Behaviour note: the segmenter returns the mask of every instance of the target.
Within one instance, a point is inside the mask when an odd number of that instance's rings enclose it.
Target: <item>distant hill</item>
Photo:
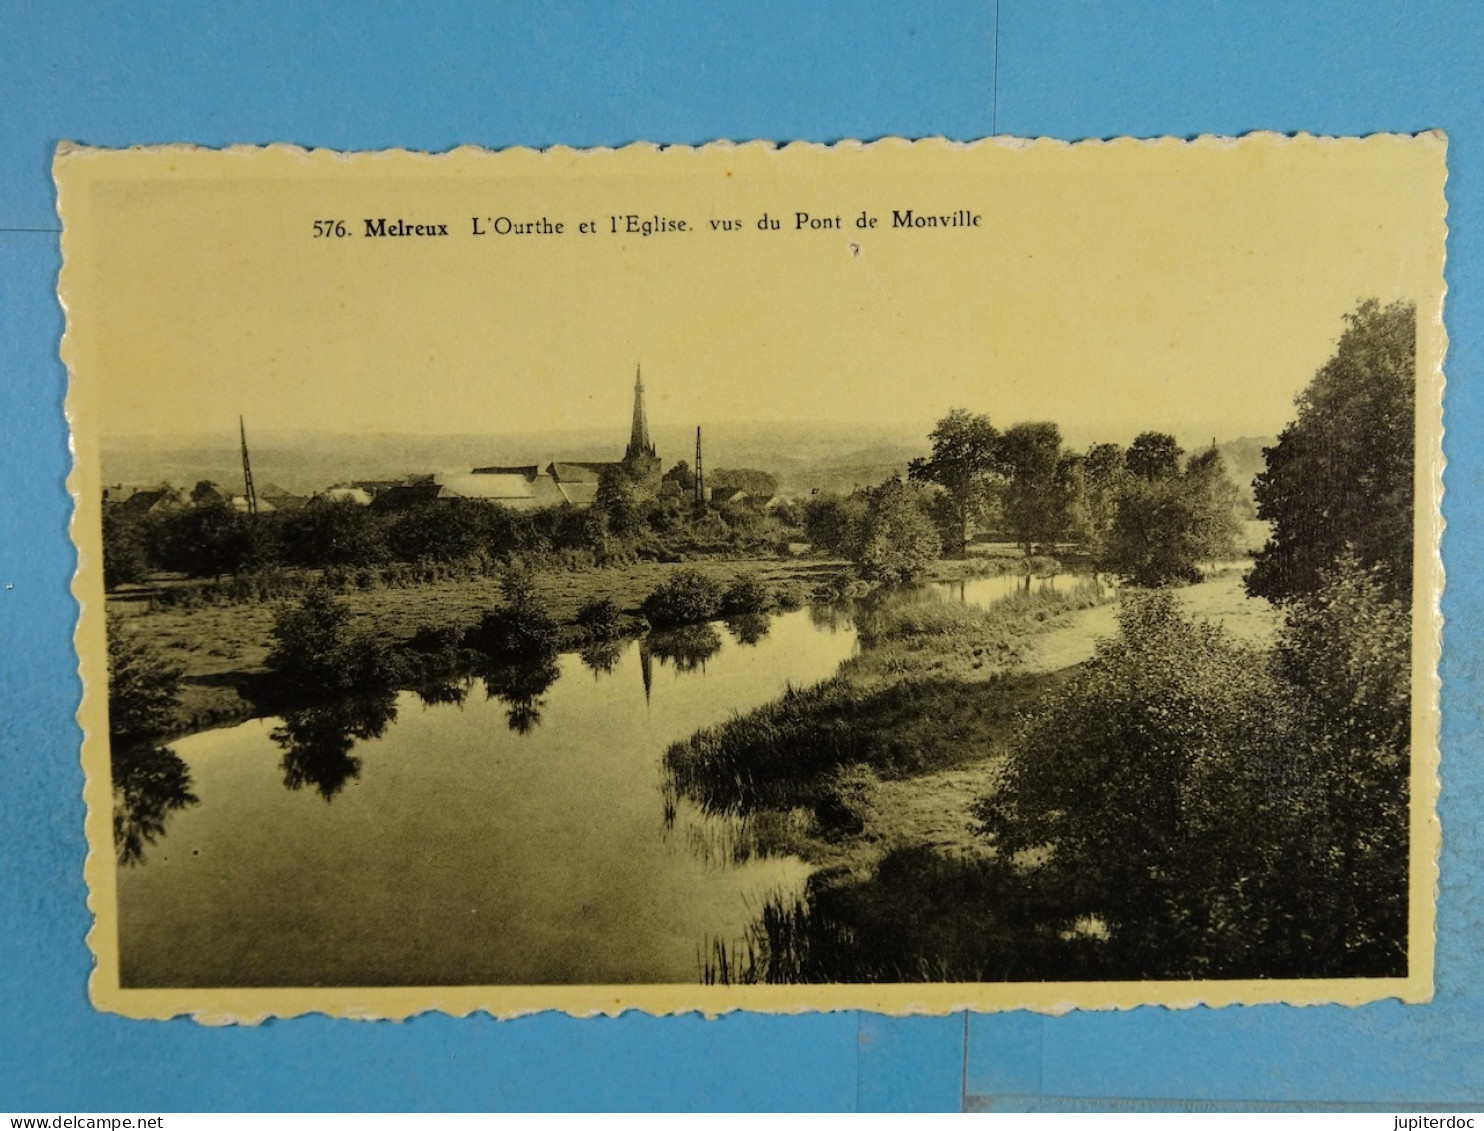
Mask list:
[[[613,430],[464,434],[346,433],[314,431],[249,433],[254,479],[294,493],[310,493],[331,485],[366,480],[396,480],[410,475],[494,465],[542,464],[554,460],[612,460],[620,457],[628,437]],[[706,467],[754,468],[775,474],[783,491],[800,495],[812,489],[847,490],[904,472],[908,460],[927,451],[926,428],[906,426],[866,427],[820,422],[702,424]],[[166,481],[189,487],[204,479],[230,485],[240,484],[242,471],[237,435],[106,436],[102,445],[103,482],[142,485]],[[658,425],[652,428],[653,439],[666,468],[681,460],[694,464],[695,430]]]
[[[465,434],[348,433],[313,431],[269,432],[249,436],[255,481],[302,494],[353,481],[392,480],[435,471],[466,470],[476,466],[542,464],[554,460],[610,460],[620,458],[627,436],[606,430]],[[709,468],[751,468],[774,474],[782,492],[801,496],[815,489],[843,493],[905,473],[909,460],[929,453],[928,427],[908,424],[874,427],[823,422],[734,422],[702,425],[704,464]],[[232,431],[219,436],[203,434],[105,438],[102,446],[103,482],[143,485],[168,481],[187,488],[204,479],[236,487],[242,476],[237,435]],[[1251,479],[1264,467],[1262,448],[1276,442],[1272,437],[1245,437],[1218,444],[1231,477],[1250,496]],[[656,425],[651,432],[666,469],[681,460],[694,464],[695,432],[690,428]]]

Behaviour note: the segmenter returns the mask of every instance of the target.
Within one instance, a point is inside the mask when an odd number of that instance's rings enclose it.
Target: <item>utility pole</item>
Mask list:
[[[258,515],[258,506],[250,463],[249,453],[245,433],[245,423],[243,417],[239,415],[239,423],[241,439],[241,447],[245,487],[245,498],[248,514],[254,516]]]

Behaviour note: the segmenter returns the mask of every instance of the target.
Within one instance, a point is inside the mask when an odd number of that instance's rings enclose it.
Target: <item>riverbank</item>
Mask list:
[[[183,669],[175,736],[242,721],[259,713],[251,693],[267,671],[265,661],[272,644],[271,631],[282,601],[205,604],[187,608],[150,608],[148,602],[123,596],[109,596],[108,611],[120,616],[122,630],[151,645],[159,655]],[[540,572],[531,577],[535,595],[562,628],[565,646],[576,647],[583,636],[575,621],[578,609],[587,601],[607,597],[629,618],[639,618],[642,599],[680,568],[697,570],[725,587],[742,574],[755,574],[771,588],[808,599],[818,592],[848,587],[848,563],[813,559],[710,560],[678,564],[644,562],[622,567]],[[396,647],[425,630],[462,632],[503,601],[497,577],[434,582],[410,587],[347,591],[337,596],[351,611],[351,629]]]
[[[259,713],[253,694],[265,674],[274,618],[289,599],[163,605],[148,599],[149,587],[137,587],[108,595],[107,608],[129,632],[183,669],[174,737],[240,721]],[[870,587],[854,579],[853,568],[845,561],[803,558],[704,559],[682,563],[639,562],[624,566],[533,572],[534,594],[560,627],[563,649],[574,649],[586,642],[576,616],[583,603],[604,597],[613,602],[623,614],[622,631],[643,631],[639,605],[654,589],[680,569],[699,571],[725,588],[743,574],[754,574],[776,594],[787,594],[793,604],[844,594],[864,594]],[[351,611],[353,629],[397,648],[421,632],[462,632],[503,602],[498,577],[467,577],[405,586],[347,590],[337,595]],[[1003,553],[935,563],[929,579],[947,581],[1020,572],[1027,565],[1021,558]],[[1048,558],[1029,563],[1037,574],[1056,567]]]
[[[974,898],[977,870],[993,866],[994,847],[977,833],[976,805],[992,793],[1024,716],[1067,684],[1093,655],[1098,639],[1116,632],[1117,604],[1080,589],[1059,593],[1030,593],[982,610],[954,614],[964,631],[926,632],[907,615],[872,632],[869,616],[861,622],[864,651],[829,681],[673,747],[668,760],[682,790],[713,810],[733,812],[759,831],[753,842],[762,853],[793,853],[815,867],[809,911],[778,905],[765,908],[763,935],[745,940],[718,940],[730,963],[726,978],[811,977],[833,973],[818,941],[842,923],[857,937],[901,920],[936,922],[935,941],[902,939],[902,953],[955,954],[955,927]],[[1175,594],[1182,607],[1253,644],[1272,644],[1281,616],[1267,601],[1246,598],[1240,569],[1230,569]],[[737,954],[778,955],[781,943],[787,952],[768,970],[736,964]],[[850,745],[831,748],[827,742],[837,724],[848,727]],[[759,753],[796,773],[773,774],[757,768]],[[853,976],[885,976],[881,971],[855,970]],[[813,940],[808,965],[795,967]],[[978,929],[971,916],[960,924],[966,932]],[[718,975],[716,963],[703,976]]]

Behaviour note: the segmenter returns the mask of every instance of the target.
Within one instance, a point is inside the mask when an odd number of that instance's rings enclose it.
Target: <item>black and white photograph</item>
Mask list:
[[[418,1012],[1041,1009],[1429,998],[1432,990],[1446,143],[1428,134],[1063,143],[994,141],[341,155],[286,147],[59,152],[74,497],[96,1005],[125,1014],[252,1020],[307,1011],[394,1018]]]

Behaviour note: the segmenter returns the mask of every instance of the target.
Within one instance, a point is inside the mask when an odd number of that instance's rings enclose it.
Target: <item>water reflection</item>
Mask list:
[[[413,690],[425,707],[445,705],[461,706],[466,699],[470,686],[469,681],[462,679],[446,679],[425,684]]]
[[[138,743],[112,753],[114,840],[119,863],[127,865],[142,863],[146,846],[154,843],[164,835],[167,818],[172,812],[198,803],[198,799],[191,791],[192,781],[187,767],[171,748]]]
[[[354,739],[377,729],[366,720],[299,711],[292,719],[252,720],[171,743],[190,771],[199,803],[171,813],[167,835],[190,851],[145,850],[148,867],[119,868],[120,981],[132,987],[648,984],[684,982],[696,976],[696,946],[712,936],[738,937],[771,893],[801,894],[809,866],[784,850],[790,830],[762,820],[723,822],[677,792],[664,793],[663,753],[670,744],[827,678],[856,650],[854,634],[819,631],[801,610],[779,615],[756,645],[744,646],[723,626],[619,644],[616,662],[569,653],[556,658],[562,678],[544,664],[470,669],[462,705],[423,705],[428,700],[457,700],[460,687],[442,683],[399,694],[378,739]],[[316,788],[284,789],[289,769],[303,785],[342,783],[329,806]],[[812,810],[789,815],[789,821],[813,822]]]
[[[395,693],[382,692],[289,711],[284,714],[281,724],[272,730],[271,738],[283,751],[281,762],[285,786],[291,791],[312,785],[328,803],[360,772],[361,760],[350,753],[357,741],[379,738],[396,716]]]
[[[764,614],[744,614],[728,618],[725,622],[727,630],[738,643],[747,646],[754,646],[769,634],[772,619]]]
[[[855,626],[854,618],[856,601],[848,596],[833,602],[810,605],[808,611],[810,622],[814,627],[836,634],[845,631],[852,631]]]
[[[595,678],[613,673],[629,644],[625,641],[616,640],[589,644],[579,652],[579,657],[583,665],[593,673]]]
[[[560,677],[561,671],[557,656],[555,652],[544,657],[518,664],[493,665],[480,672],[488,697],[505,702],[507,722],[510,730],[521,735],[528,735],[539,726],[546,702],[543,696]]]
[[[711,624],[698,624],[661,632],[651,633],[640,647],[663,664],[669,663],[679,674],[705,669],[706,662],[722,648],[722,638]]]

